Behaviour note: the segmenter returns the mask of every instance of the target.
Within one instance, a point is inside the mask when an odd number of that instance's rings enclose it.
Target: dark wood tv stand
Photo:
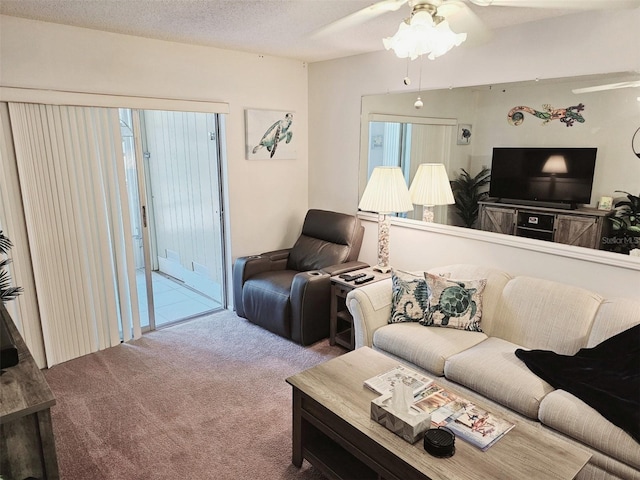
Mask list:
[[[479,202],[479,225],[481,230],[518,236],[595,249],[601,249],[604,243],[602,238],[608,234],[609,226],[608,216],[612,215],[613,211],[599,210],[591,208],[579,208],[571,210],[542,206],[536,206],[507,203],[492,200]]]

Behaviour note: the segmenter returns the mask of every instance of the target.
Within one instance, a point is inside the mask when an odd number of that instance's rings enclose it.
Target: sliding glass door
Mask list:
[[[224,255],[219,132],[219,119],[217,115],[203,113],[120,109],[128,197],[131,211],[138,212],[131,216],[132,242],[136,260],[136,273],[142,330],[152,329],[205,314],[225,307]]]
[[[219,128],[222,118],[219,114],[172,111],[118,109],[113,106],[80,106],[70,105],[12,102],[0,104],[2,167],[0,189],[11,204],[0,207],[2,226],[11,232],[24,232],[19,267],[31,280],[24,293],[33,313],[25,324],[38,333],[31,340],[41,343],[42,363],[50,366],[137,338],[146,330],[225,307],[224,244]],[[221,106],[194,104],[194,108],[211,112]],[[108,102],[100,95],[94,101],[112,104],[123,99],[119,97]],[[134,105],[141,100],[133,97],[126,100]],[[176,101],[162,100],[170,109]]]

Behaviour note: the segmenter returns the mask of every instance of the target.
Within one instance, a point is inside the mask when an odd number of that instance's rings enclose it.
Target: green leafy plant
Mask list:
[[[631,249],[640,248],[640,197],[625,191],[616,191],[616,193],[622,193],[626,194],[626,200],[621,200],[615,203],[615,214],[609,218],[612,224],[612,238],[608,241],[612,251],[628,254]]]
[[[455,201],[455,208],[465,227],[473,228],[477,220],[479,212],[479,207],[478,202],[488,198],[488,192],[486,188],[490,182],[491,172],[489,168],[483,167],[481,171],[473,177],[463,168],[461,173],[452,183],[452,189]]]
[[[8,252],[11,248],[13,246],[10,240],[4,235],[2,230],[0,230],[0,253],[4,258],[0,258],[0,300],[4,303],[17,297],[23,290],[21,287],[11,287],[11,279],[6,268],[11,262],[11,260],[8,256]]]

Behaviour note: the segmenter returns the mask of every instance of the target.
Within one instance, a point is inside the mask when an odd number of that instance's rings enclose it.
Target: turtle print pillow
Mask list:
[[[482,294],[486,285],[487,279],[467,280],[450,279],[428,273],[424,274],[430,294],[430,302],[425,320],[419,322],[426,326],[436,326],[454,328],[464,330],[481,332],[480,324],[482,313]]]
[[[392,270],[392,308],[389,323],[412,322],[424,322],[429,308],[429,291],[425,277],[422,273],[418,275],[397,270]]]

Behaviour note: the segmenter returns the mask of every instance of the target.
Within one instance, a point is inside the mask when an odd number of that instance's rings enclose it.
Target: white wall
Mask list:
[[[226,120],[226,167],[229,191],[228,211],[230,220],[231,252],[233,257],[289,246],[295,241],[308,206],[308,135],[308,96],[307,65],[299,61],[199,46],[168,42],[4,16],[0,16],[0,84],[4,86],[123,95],[227,102],[231,108]],[[285,110],[294,111],[294,139],[297,144],[298,159],[294,160],[245,161],[244,112],[246,108]]]
[[[588,12],[536,22],[497,31],[491,43],[475,47],[459,47],[433,61],[424,60],[422,76],[422,88],[430,89],[487,84],[625,71],[640,71],[640,33],[636,27],[640,22],[640,9],[616,11]],[[309,206],[316,208],[324,208],[353,213],[357,210],[361,109],[361,96],[366,95],[416,90],[418,65],[411,65],[412,86],[406,88],[402,82],[407,70],[406,60],[397,59],[391,52],[382,51],[365,55],[311,64],[309,75],[309,132]],[[530,251],[483,242],[482,248],[471,241],[460,249],[468,249],[479,261],[501,263],[508,258],[513,264],[510,272],[520,265],[523,274],[546,273],[566,269],[565,276],[579,276],[582,283],[598,291],[601,285],[619,285],[619,278],[638,277],[638,272],[621,267],[606,268],[589,260],[557,261],[556,255],[543,255]],[[403,235],[394,237],[392,232],[392,265],[396,260],[393,253],[400,251],[416,259],[412,264],[451,263],[437,261],[416,247],[423,244],[426,250],[434,247],[429,233],[419,230],[403,229]],[[375,263],[375,226],[368,225],[362,257],[366,261]],[[373,247],[373,255],[366,254]]]
[[[640,258],[627,258],[615,253],[598,251],[592,255],[599,257],[596,262],[575,257],[575,249],[586,256],[593,253],[588,249],[561,245],[528,239],[523,239],[489,232],[473,231],[473,238],[457,235],[462,229],[452,234],[453,227],[438,224],[418,231],[392,220],[390,235],[390,264],[395,268],[410,271],[423,271],[432,267],[460,263],[487,265],[504,270],[513,275],[533,276],[575,285],[598,293],[606,298],[623,297],[640,298],[638,287],[640,279]],[[377,220],[370,214],[363,221],[365,232],[360,259],[372,265],[377,264]],[[622,257],[634,268],[620,267]],[[539,246],[547,243],[548,251]],[[505,244],[496,245],[495,241],[501,241]]]

